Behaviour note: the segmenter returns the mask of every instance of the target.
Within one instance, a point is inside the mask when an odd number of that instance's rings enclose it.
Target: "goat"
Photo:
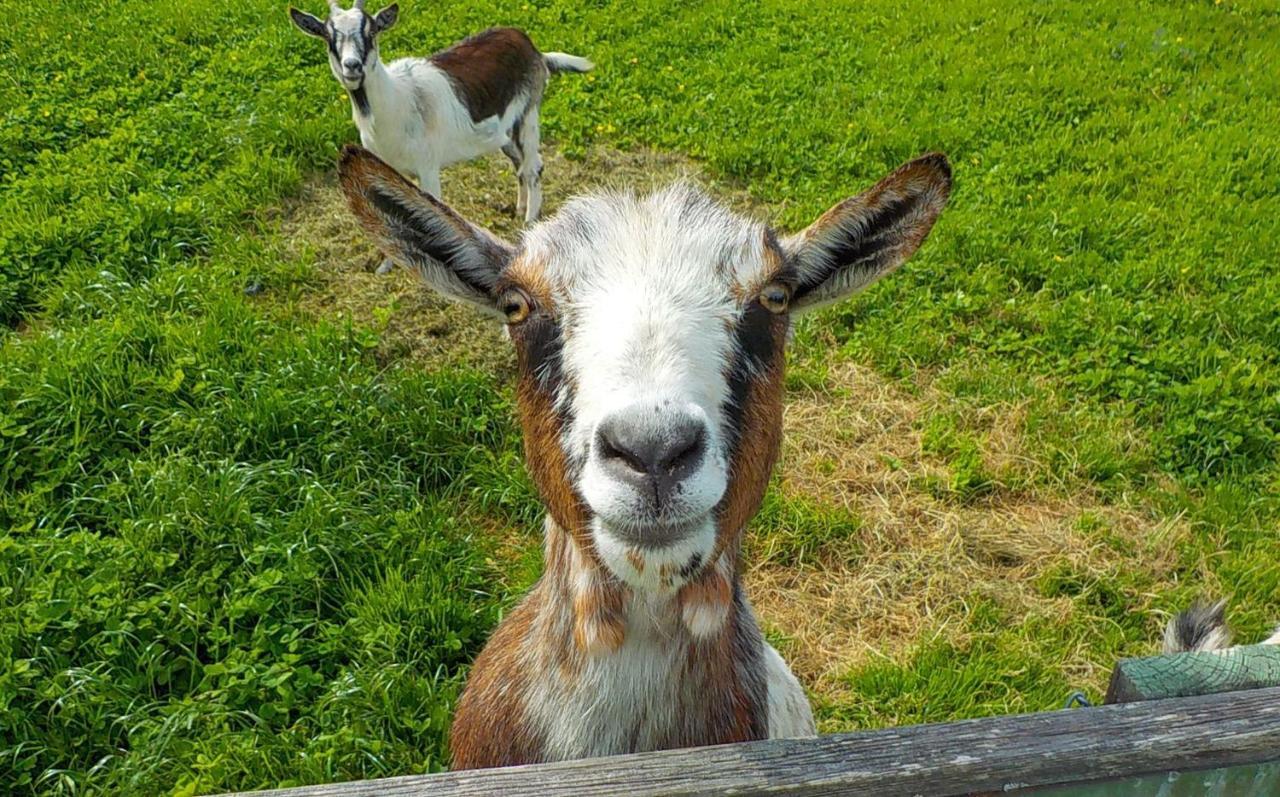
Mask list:
[[[1162,652],[1168,654],[1172,653],[1225,650],[1231,648],[1232,634],[1225,620],[1226,600],[1221,600],[1213,604],[1196,603],[1169,620],[1165,630],[1162,645]],[[1280,645],[1280,625],[1273,634],[1259,644]]]
[[[327,42],[331,71],[350,96],[353,119],[359,131],[362,144],[401,172],[415,177],[423,191],[441,199],[441,170],[449,165],[499,151],[505,154],[516,170],[519,185],[516,212],[530,223],[538,218],[542,203],[539,113],[545,87],[551,73],[591,71],[593,64],[587,59],[558,52],[540,53],[523,30],[492,27],[428,58],[402,58],[383,66],[378,53],[378,36],[395,24],[400,9],[394,3],[371,16],[364,11],[364,0],[356,0],[352,9],[342,10],[335,0],[329,0],[330,15],[326,21],[292,7],[288,10],[295,25],[304,32]],[[383,274],[392,268],[388,257],[377,270]]]
[[[451,764],[456,769],[502,766],[816,733],[809,701],[783,659],[763,638],[742,586],[740,552],[745,527],[760,507],[781,440],[784,349],[795,316],[857,292],[898,267],[922,244],[948,199],[952,178],[946,157],[935,153],[907,163],[864,193],[837,204],[800,234],[781,237],[765,225],[735,215],[685,183],[643,197],[612,191],[572,199],[553,217],[528,229],[515,247],[467,220],[411,183],[370,152],[350,145],[342,154],[338,174],[352,212],[373,240],[441,293],[504,321],[518,356],[517,401],[527,465],[544,504],[544,574],[519,606],[506,616],[474,663],[451,728]]]

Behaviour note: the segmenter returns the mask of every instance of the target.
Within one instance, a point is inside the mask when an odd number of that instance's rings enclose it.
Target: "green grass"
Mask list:
[[[290,29],[281,4],[247,0],[127,4],[84,1],[7,8],[0,43],[0,324],[2,328],[0,399],[0,792],[151,794],[234,789],[425,771],[441,766],[450,703],[487,631],[530,574],[505,580],[490,561],[496,541],[464,518],[533,526],[538,505],[521,470],[507,391],[488,374],[426,371],[376,357],[377,328],[311,320],[295,309],[314,264],[288,257],[269,213],[354,134],[321,46]],[[866,296],[807,321],[797,338],[798,381],[814,382],[831,355],[867,363],[909,387],[922,371],[959,409],[926,427],[925,448],[951,469],[937,493],[968,503],[1008,487],[981,466],[982,431],[965,427],[965,408],[1023,406],[1034,464],[1021,487],[1139,502],[1158,517],[1184,516],[1192,533],[1172,572],[1077,572],[1066,562],[1047,562],[1033,588],[1071,602],[1069,623],[1008,616],[975,600],[960,644],[923,629],[917,651],[847,674],[857,701],[821,707],[826,724],[849,727],[1058,706],[1071,680],[1057,665],[1068,646],[1102,661],[1149,644],[1153,618],[1126,607],[1155,590],[1154,608],[1172,610],[1208,584],[1231,593],[1241,635],[1258,634],[1280,611],[1280,268],[1280,9],[1275,2],[1053,3],[990,10],[987,3],[811,4],[533,2],[519,6],[486,1],[406,6],[383,48],[389,57],[432,49],[492,23],[522,25],[542,47],[590,55],[600,66],[591,79],[564,77],[549,90],[543,134],[572,155],[597,144],[679,150],[702,160],[717,178],[743,185],[793,228],[921,150],[945,150],[956,165],[954,200],[918,260]],[[771,496],[760,529],[785,562],[801,562],[827,538],[855,541],[862,523],[813,500]],[[1127,546],[1102,527],[1087,530],[1102,545]],[[266,295],[246,298],[241,288],[257,280]]]

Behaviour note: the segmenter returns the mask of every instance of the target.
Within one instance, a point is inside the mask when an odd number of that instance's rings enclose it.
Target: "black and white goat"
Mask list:
[[[351,97],[353,115],[363,145],[398,170],[415,178],[423,191],[441,199],[441,169],[452,164],[500,151],[511,160],[519,180],[517,211],[529,223],[538,218],[542,202],[541,180],[542,162],[539,151],[539,109],[549,75],[562,72],[586,72],[594,67],[588,59],[557,52],[540,53],[523,30],[494,27],[427,58],[402,58],[384,65],[378,56],[378,35],[396,23],[399,5],[393,3],[372,16],[364,11],[364,0],[356,0],[352,9],[342,10],[335,0],[329,0],[329,19],[323,20],[295,8],[288,9],[294,24],[304,32],[327,42],[331,71]],[[392,267],[388,258],[378,270],[383,274]]]
[[[1212,604],[1196,603],[1170,620],[1166,627],[1162,647],[1164,653],[1225,650],[1231,647],[1232,633],[1225,620],[1226,600]],[[1270,637],[1264,640],[1260,644],[1280,645],[1280,625]]]

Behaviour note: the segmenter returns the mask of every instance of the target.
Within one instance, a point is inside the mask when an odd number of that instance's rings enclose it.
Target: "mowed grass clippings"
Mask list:
[[[750,537],[748,586],[768,630],[812,692],[824,731],[1057,707],[1074,687],[1097,693],[1116,657],[1153,650],[1162,618],[1200,593],[1229,596],[1240,638],[1257,636],[1280,612],[1280,371],[1276,252],[1280,250],[1280,83],[1275,10],[1246,3],[1049,4],[999,11],[977,3],[810,6],[789,0],[750,7],[717,3],[408,5],[383,43],[384,57],[425,52],[493,23],[522,25],[541,47],[591,56],[597,72],[553,80],[543,113],[549,207],[600,181],[653,183],[691,170],[738,206],[793,230],[910,157],[933,148],[951,155],[957,182],[951,205],[917,259],[865,296],[801,322],[792,351],[783,464]],[[323,46],[292,30],[280,7],[254,0],[113,4],[90,1],[55,7],[14,6],[0,39],[0,321],[0,570],[0,793],[198,793],[420,772],[443,766],[448,715],[467,666],[499,614],[538,573],[538,503],[522,469],[507,385],[511,363],[499,331],[419,290],[404,273],[375,278],[376,255],[344,217],[329,173],[340,143],[355,138],[345,98],[328,73]],[[511,238],[516,180],[498,159],[445,174],[446,199]]]

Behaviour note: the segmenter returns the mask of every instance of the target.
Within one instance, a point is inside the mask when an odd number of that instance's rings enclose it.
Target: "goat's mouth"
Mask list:
[[[659,550],[680,542],[697,531],[707,520],[705,513],[694,516],[682,518],[656,518],[650,521],[632,522],[616,524],[605,521],[603,525],[607,532],[622,542],[641,550]]]
[[[593,521],[593,536],[602,561],[619,579],[637,589],[656,592],[668,592],[678,588],[698,574],[709,562],[716,540],[716,522],[711,512],[698,517],[674,524],[658,524],[642,526],[612,526],[598,517]]]

